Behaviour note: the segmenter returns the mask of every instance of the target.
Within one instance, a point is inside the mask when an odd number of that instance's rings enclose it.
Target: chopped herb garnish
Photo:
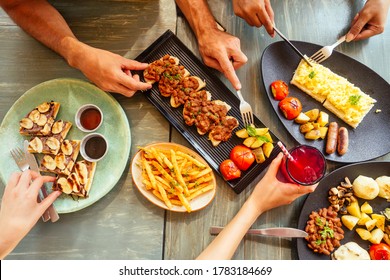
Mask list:
[[[351,105],[357,105],[357,104],[359,101],[361,97],[361,95],[353,95],[349,97],[349,101]]]
[[[315,244],[319,246],[320,245],[326,242],[327,241],[319,239],[315,241]]]
[[[267,143],[265,142],[270,142],[270,141],[266,136],[262,135],[261,136],[259,135],[255,135],[256,139],[258,140]]]
[[[326,239],[327,238],[332,238],[334,237],[334,233],[333,229],[331,229],[328,225],[328,223],[325,224],[327,225],[325,225],[323,230],[319,231],[319,234],[320,232],[322,238]]]
[[[317,217],[315,223],[316,221],[316,225],[321,226],[323,226],[323,222],[321,218],[319,217]]]
[[[309,75],[309,78],[312,79],[315,77],[316,73],[313,71],[311,71]]]
[[[256,130],[252,125],[251,127],[250,125],[246,127],[246,129],[248,133],[249,136],[256,136]]]

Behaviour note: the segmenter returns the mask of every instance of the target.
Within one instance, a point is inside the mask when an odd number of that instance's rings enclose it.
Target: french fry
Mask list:
[[[178,151],[177,154],[180,155],[194,163],[195,165],[203,169],[204,168],[206,168],[206,165],[205,165],[191,156],[180,151]]]
[[[142,161],[143,165],[144,169],[145,169],[151,183],[153,189],[156,189],[156,180],[152,172],[151,168],[149,164],[146,160],[144,160]]]
[[[208,185],[204,187],[191,194],[188,198],[189,202],[190,201],[200,195],[204,193],[213,189],[215,187],[212,185]]]
[[[161,183],[157,183],[158,190],[163,200],[169,209],[173,208],[172,207],[172,204],[170,200],[168,199],[167,194]]]
[[[189,193],[188,188],[181,174],[177,163],[175,151],[171,149],[171,157],[173,165],[173,169],[176,176],[178,182],[183,186],[184,192],[186,196],[189,196]]]

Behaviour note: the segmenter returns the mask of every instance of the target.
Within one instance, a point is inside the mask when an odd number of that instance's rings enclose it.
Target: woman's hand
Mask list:
[[[276,207],[289,204],[299,197],[306,194],[313,192],[318,184],[307,186],[298,185],[298,184],[282,182],[277,176],[279,168],[282,162],[283,154],[279,152],[279,154],[271,163],[268,170],[263,178],[259,181],[249,199],[257,210],[259,216],[266,211]]]
[[[17,245],[32,228],[46,210],[62,192],[59,191],[52,192],[50,195],[40,202],[37,201],[39,191],[44,182],[53,182],[55,178],[48,176],[42,176],[35,172],[28,170],[22,173],[18,172],[12,174],[5,188],[0,211],[0,259],[4,258],[7,254],[13,250]]]
[[[347,34],[346,41],[349,42],[353,40],[357,41],[358,40],[366,39],[372,36],[382,33],[384,30],[386,23],[387,16],[390,5],[390,0],[368,0],[362,9],[355,17],[352,22],[350,30]]]

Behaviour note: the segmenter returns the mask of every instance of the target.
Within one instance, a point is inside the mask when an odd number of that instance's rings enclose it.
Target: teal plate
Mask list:
[[[0,177],[5,186],[12,173],[19,170],[11,156],[10,151],[12,148],[19,147],[23,148],[23,141],[29,138],[19,135],[19,121],[36,106],[43,102],[52,100],[60,103],[61,106],[58,114],[56,120],[70,121],[73,125],[66,138],[73,140],[81,140],[87,133],[82,132],[76,127],[74,119],[77,110],[82,104],[93,103],[100,107],[103,113],[104,118],[102,126],[96,131],[104,135],[108,139],[109,150],[105,157],[97,163],[96,171],[90,193],[88,198],[72,198],[71,196],[63,194],[54,203],[58,213],[68,213],[77,211],[91,205],[107,194],[116,184],[122,175],[129,159],[131,144],[131,134],[128,120],[121,106],[111,95],[84,81],[75,79],[55,79],[37,85],[26,92],[17,100],[7,113],[2,122],[0,129]],[[48,184],[46,187],[50,191],[52,186]],[[80,154],[78,160],[82,159]]]

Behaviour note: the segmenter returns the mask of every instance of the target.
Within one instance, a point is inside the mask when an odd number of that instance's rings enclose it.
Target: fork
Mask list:
[[[320,63],[329,58],[333,51],[333,49],[346,40],[346,36],[345,35],[340,38],[339,38],[337,42],[332,45],[328,46],[326,46],[322,48],[311,56],[310,59],[314,60],[315,62]]]
[[[239,98],[240,102],[240,106],[239,106],[244,125],[246,127],[254,123],[252,109],[249,103],[245,101],[242,95],[240,90],[237,90],[237,94]]]
[[[23,172],[29,169],[29,165],[26,158],[24,152],[20,149],[22,148],[16,147],[18,148],[11,149],[11,151],[10,152],[14,160],[22,172]],[[42,216],[42,220],[46,223],[49,219],[50,221],[50,215],[47,209],[43,214]],[[44,198],[43,193],[42,195],[42,191],[40,188],[38,198],[39,202],[43,200]],[[41,187],[44,188],[44,186]]]

